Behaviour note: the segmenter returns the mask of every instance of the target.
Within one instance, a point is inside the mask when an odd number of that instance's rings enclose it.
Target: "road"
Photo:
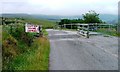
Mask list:
[[[51,47],[50,54],[50,65],[49,69],[52,70],[117,70],[118,68],[118,39],[115,37],[105,37],[101,35],[99,36],[90,36],[90,38],[89,39],[82,37],[78,36],[76,31],[67,31],[59,30],[47,29],[47,30],[49,34],[50,43]]]

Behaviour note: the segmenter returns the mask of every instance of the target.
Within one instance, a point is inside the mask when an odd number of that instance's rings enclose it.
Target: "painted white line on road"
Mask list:
[[[68,34],[77,34],[77,31],[66,31],[62,30]]]
[[[56,35],[67,35],[69,34],[65,34],[61,33],[62,34],[58,33],[60,34],[53,34]]]
[[[49,40],[52,41],[65,41],[67,40],[71,41],[75,41],[79,39],[77,38],[63,38],[65,39],[61,39]]]
[[[48,29],[45,30],[48,31],[60,31],[60,30]]]
[[[64,34],[60,33],[62,34],[49,34],[49,36],[58,36],[67,35],[68,37],[68,34]]]
[[[49,34],[49,36],[58,36],[67,35],[65,36],[74,35],[78,35],[76,34],[68,34],[61,33],[57,34]]]
[[[46,29],[46,31],[52,31],[54,29]]]

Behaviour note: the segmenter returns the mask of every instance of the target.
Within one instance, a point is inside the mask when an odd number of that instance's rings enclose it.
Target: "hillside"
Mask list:
[[[45,20],[54,21],[52,22],[60,21],[60,19],[65,18],[71,19],[82,18],[82,15],[69,16],[65,16],[53,15],[48,15],[34,14],[4,14],[0,15],[0,16],[7,17],[13,17],[11,18],[18,17],[27,18],[31,19],[32,18]],[[117,23],[118,19],[118,16],[117,15],[107,14],[100,14],[100,18],[104,21],[108,23],[112,23],[113,24]]]
[[[44,27],[42,28],[53,28],[56,23],[52,21],[40,19],[36,19],[31,17],[32,16],[29,17],[28,15],[23,17],[21,16],[17,16],[13,17],[15,16],[11,17],[12,15],[7,16],[9,17],[5,16],[3,17],[5,18],[7,23],[12,22],[10,23],[15,23],[16,21],[16,20],[21,22],[25,24],[26,23],[31,23],[41,25]],[[1,18],[0,18],[1,21],[3,19]],[[28,17],[27,18],[27,16],[28,16]],[[12,21],[11,22],[11,20],[12,20]],[[0,24],[1,24],[1,23],[0,22]]]
[[[47,20],[37,19],[31,18],[33,19],[25,19],[25,22],[36,24],[44,26],[42,27],[44,28],[53,28],[56,23],[52,21]]]
[[[13,18],[17,17],[28,18],[32,18],[31,15],[27,14],[20,13],[22,14],[18,13],[19,14],[15,13],[17,14],[12,13],[14,14],[1,14],[0,16],[2,17]]]
[[[108,23],[113,23],[111,24],[117,23],[118,19],[118,16],[117,15],[105,14],[100,14],[100,18],[104,21]]]

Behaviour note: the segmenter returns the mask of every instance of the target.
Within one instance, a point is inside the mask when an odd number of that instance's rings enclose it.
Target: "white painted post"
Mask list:
[[[66,24],[64,24],[64,28],[66,28]]]
[[[87,38],[89,38],[89,25],[88,23],[88,27],[87,30],[88,28],[87,33]]]

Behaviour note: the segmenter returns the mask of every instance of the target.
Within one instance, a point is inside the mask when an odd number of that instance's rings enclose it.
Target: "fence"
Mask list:
[[[103,24],[97,23],[83,24],[78,23],[74,24],[67,24],[59,25],[60,28],[67,28],[68,25],[70,28],[71,29],[73,29],[74,26],[76,26],[76,28],[78,31],[78,33],[82,35],[87,37],[88,39],[90,35],[89,36],[90,32],[91,31],[95,31],[102,28],[107,28],[109,30],[113,28],[117,28],[117,25],[109,24]]]

